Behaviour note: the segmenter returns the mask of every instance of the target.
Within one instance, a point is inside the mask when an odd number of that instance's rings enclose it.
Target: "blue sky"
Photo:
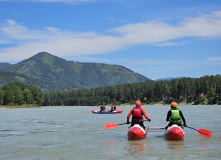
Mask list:
[[[34,55],[41,51],[45,51],[51,54],[71,61],[103,63],[121,65],[126,67],[151,79],[185,76],[186,77],[201,77],[207,75],[212,75],[221,74],[221,0],[0,0],[0,62],[17,63]]]

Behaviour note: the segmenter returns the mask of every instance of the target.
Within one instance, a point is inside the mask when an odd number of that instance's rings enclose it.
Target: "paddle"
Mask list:
[[[104,128],[107,129],[111,129],[115,128],[119,125],[123,125],[128,123],[123,123],[119,124],[115,123],[106,123],[108,124],[104,124]]]
[[[111,129],[115,128],[119,125],[123,125],[128,123],[123,123],[119,124],[115,123],[106,123],[108,124],[104,124],[104,128],[107,129]],[[149,120],[145,120],[143,121],[147,121]]]
[[[203,129],[197,129],[187,126],[185,126],[185,127],[198,131],[199,134],[206,137],[210,138],[212,133],[213,132]]]

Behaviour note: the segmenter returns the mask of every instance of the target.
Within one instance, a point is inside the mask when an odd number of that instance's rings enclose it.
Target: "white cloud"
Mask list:
[[[201,37],[199,38],[221,37],[221,11],[217,12],[214,12],[209,15],[203,15],[200,17],[188,19],[176,25],[170,24],[163,22],[151,22],[125,25],[111,30],[114,34],[110,35],[100,34],[92,32],[77,33],[72,31],[61,30],[55,27],[46,27],[42,30],[30,30],[24,26],[20,25],[12,20],[7,20],[7,22],[4,26],[0,28],[0,43],[14,43],[14,47],[0,49],[1,61],[15,61],[22,60],[31,56],[41,51],[46,51],[55,55],[60,56],[88,55],[97,54],[104,54],[124,48],[131,45],[141,44],[164,45],[175,45],[184,43],[182,42],[175,42],[175,40],[187,37]],[[13,56],[15,53],[21,56]]]
[[[221,59],[221,57],[209,57],[208,60],[211,61],[220,61]]]
[[[122,35],[122,38],[128,43],[134,44],[147,43],[155,43],[164,42],[169,40],[173,40],[185,37],[217,37],[217,36],[221,37],[221,11],[217,12],[214,12],[210,15],[204,15],[198,18],[187,19],[181,23],[177,25],[173,25],[165,23],[160,22],[151,22],[134,24],[130,24],[114,29],[114,31],[115,31]]]

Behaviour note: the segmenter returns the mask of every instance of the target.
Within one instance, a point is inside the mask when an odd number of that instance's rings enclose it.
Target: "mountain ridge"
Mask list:
[[[30,77],[44,81],[53,83],[62,84],[73,84],[76,86],[80,86],[80,88],[93,88],[105,86],[110,86],[127,83],[131,83],[142,82],[150,79],[140,74],[136,73],[129,69],[123,66],[117,65],[112,65],[101,63],[86,63],[70,61],[63,59],[46,52],[40,52],[35,55],[3,70],[3,71],[7,72],[23,74]]]

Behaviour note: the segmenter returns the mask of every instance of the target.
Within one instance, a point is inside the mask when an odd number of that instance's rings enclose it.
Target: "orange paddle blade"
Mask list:
[[[210,138],[212,134],[212,132],[204,129],[197,129],[198,133],[203,136]]]
[[[118,126],[120,124],[114,123],[106,123],[108,124],[104,124],[104,128],[107,129],[112,129]]]

